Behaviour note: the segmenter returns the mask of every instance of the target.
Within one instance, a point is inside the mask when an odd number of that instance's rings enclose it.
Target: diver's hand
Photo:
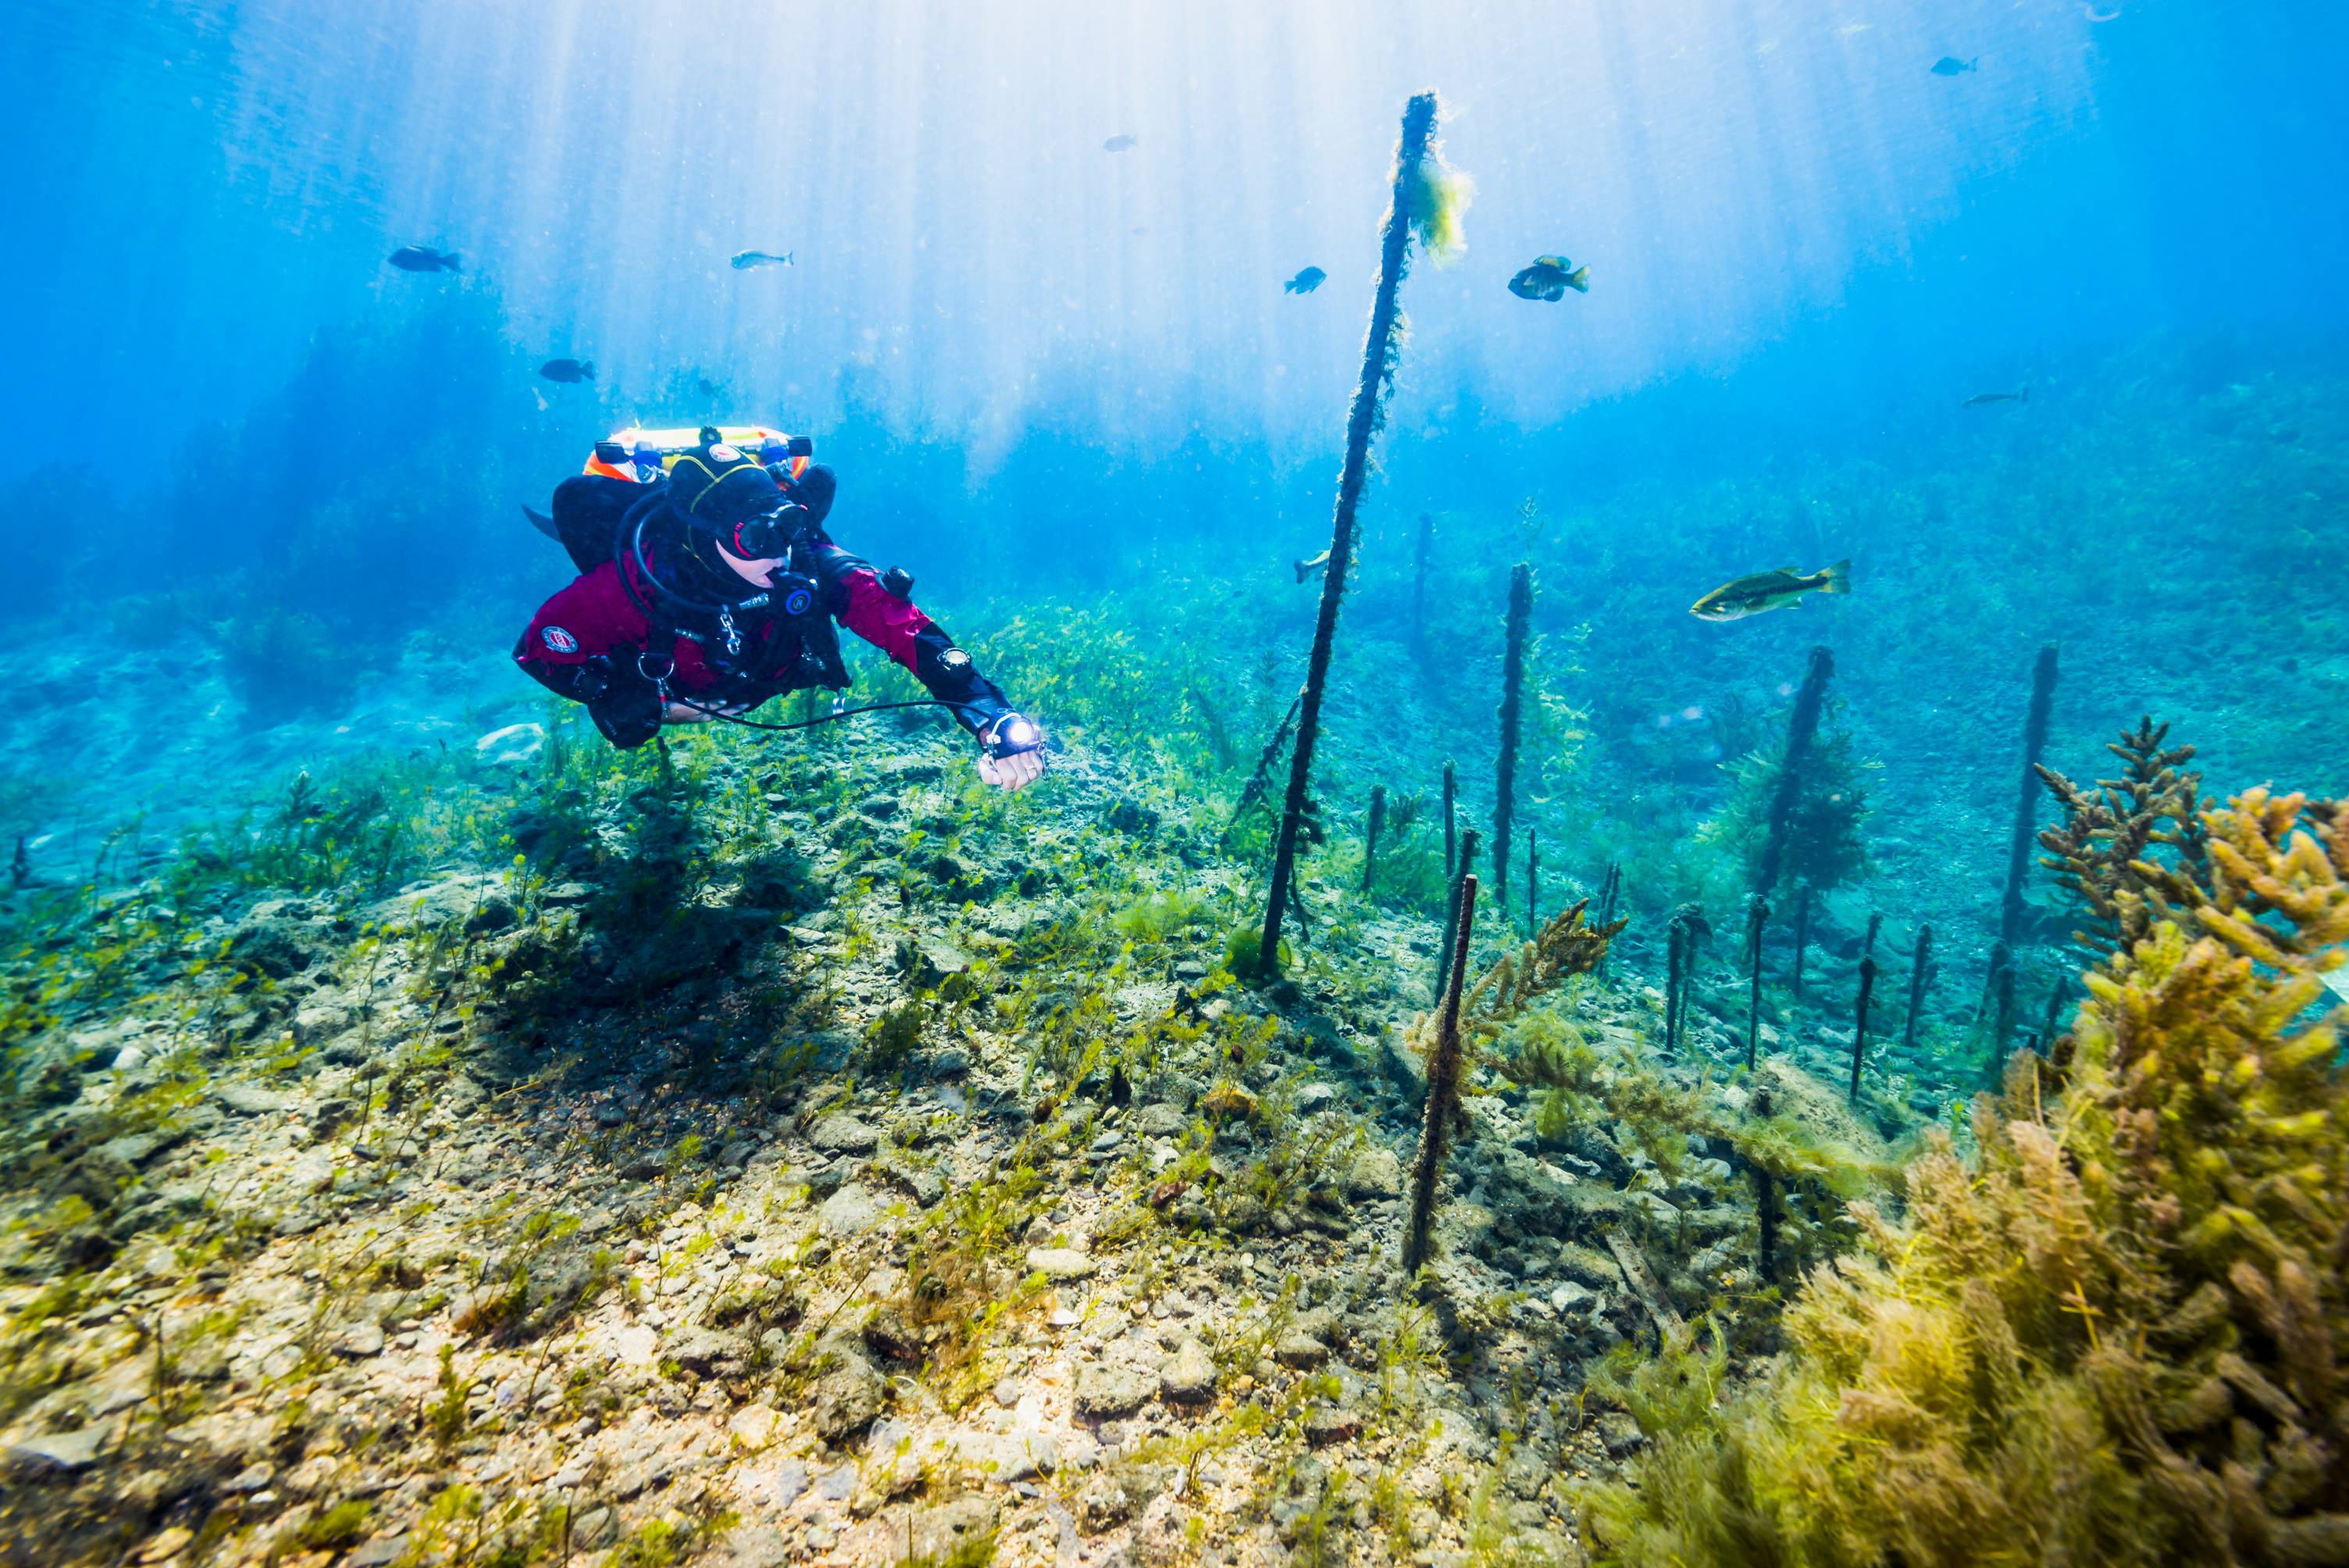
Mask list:
[[[1019,789],[1041,777],[1043,770],[1042,753],[1031,750],[1001,758],[981,753],[977,769],[982,781],[1008,791]]]
[[[688,724],[706,722],[713,717],[737,716],[746,711],[750,705],[746,703],[705,703],[696,707],[672,700],[663,708],[663,721],[667,724]]]
[[[1006,713],[978,733],[983,749],[977,769],[984,783],[1013,792],[1035,781],[1043,773],[1042,737],[1031,721],[1016,713]],[[1009,738],[1021,748],[998,754],[997,745],[1008,733]]]

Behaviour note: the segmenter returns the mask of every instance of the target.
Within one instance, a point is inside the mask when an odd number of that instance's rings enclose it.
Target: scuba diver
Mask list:
[[[695,431],[629,432],[597,445],[584,471],[556,486],[551,517],[525,510],[535,526],[564,544],[582,575],[543,603],[513,650],[521,668],[557,695],[583,703],[600,733],[621,748],[642,745],[667,725],[723,720],[768,729],[806,726],[758,724],[741,717],[776,695],[816,686],[840,691],[849,684],[833,624],[837,620],[915,675],[930,694],[930,702],[881,706],[944,706],[982,748],[978,770],[987,784],[1015,791],[1041,776],[1042,734],[911,599],[912,577],[897,567],[884,574],[836,544],[823,528],[837,488],[831,469],[809,464],[810,442],[765,427]],[[843,709],[836,699],[831,718],[870,709]]]

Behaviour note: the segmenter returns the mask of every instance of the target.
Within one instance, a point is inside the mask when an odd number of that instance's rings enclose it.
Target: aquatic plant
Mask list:
[[[1423,129],[1416,155],[1413,151],[1411,110],[1406,113],[1403,153],[1399,161],[1396,206],[1408,213],[1410,225],[1430,260],[1439,266],[1448,265],[1464,254],[1466,243],[1461,220],[1475,191],[1473,179],[1447,166],[1432,131],[1435,108],[1435,95],[1427,92],[1412,99],[1414,112],[1423,104],[1427,125]]]
[[[1456,898],[1449,961],[1438,1007],[1417,1019],[1408,1041],[1427,1061],[1428,1099],[1413,1178],[1411,1227],[1403,1253],[1406,1271],[1414,1273],[1426,1255],[1435,1186],[1449,1134],[1449,1120],[1457,1114],[1459,1077],[1470,1054],[1489,1046],[1506,1027],[1545,995],[1597,966],[1624,923],[1596,926],[1587,923],[1588,899],[1557,915],[1513,953],[1504,954],[1464,994],[1463,985],[1473,927],[1477,882],[1473,872],[1463,871]]]
[[[1371,892],[1374,877],[1380,835],[1385,823],[1387,806],[1387,793],[1384,785],[1376,785],[1372,789],[1364,841],[1364,861],[1361,892],[1366,899]]]
[[[1465,190],[1437,184],[1423,189],[1431,170],[1442,171],[1429,147],[1437,104],[1433,92],[1413,97],[1403,115],[1391,204],[1383,223],[1380,269],[1360,375],[1350,416],[1331,538],[1299,714],[1288,785],[1280,820],[1257,951],[1258,962],[1278,958],[1309,789],[1337,621],[1351,563],[1356,519],[1371,438],[1383,422],[1383,407],[1400,354],[1398,292],[1407,267],[1407,234],[1413,225],[1439,225],[1446,194],[1464,202]],[[1442,228],[1421,228],[1423,243]]]
[[[2030,868],[2032,847],[2035,839],[2034,806],[2041,785],[2038,774],[2047,738],[2057,673],[2058,645],[2044,644],[2034,665],[2031,699],[2024,727],[2023,764],[2002,906],[2000,936],[2011,948],[2021,937],[2026,909],[2023,886]]]
[[[1499,732],[1495,779],[1494,885],[1496,903],[1506,919],[1516,769],[1524,688],[1526,653],[1532,603],[1531,568],[1522,562],[1512,569],[1505,637],[1503,695],[1498,711]]]
[[[1642,1407],[1649,1442],[1628,1480],[1584,1491],[1585,1520],[1599,1558],[1610,1562],[1909,1563],[2044,1560],[2052,1541],[2079,1562],[2331,1563],[2349,1550],[2349,1452],[2337,1431],[2338,1362],[2349,1345],[2349,1302],[2338,1286],[2349,1231],[2349,1097],[2333,1023],[2309,1011],[2349,939],[2349,810],[2257,788],[2201,816],[2198,879],[2169,872],[2168,908],[2088,974],[2089,995],[2052,1061],[2018,1054],[2000,1098],[1978,1102],[1971,1163],[1936,1133],[1908,1173],[1908,1212],[1899,1221],[1861,1203],[1859,1250],[1814,1274],[1785,1318],[1789,1351],[1769,1377],[1734,1399]],[[2064,838],[2085,844],[2111,802],[2074,792]],[[1718,1383],[1717,1364],[1682,1350],[1655,1376]]]
[[[2098,779],[2092,792],[2043,765],[2036,770],[2065,810],[2064,823],[2039,833],[2040,845],[2051,852],[2040,861],[2084,903],[2092,928],[2074,934],[2080,944],[2104,954],[2128,950],[2175,911],[2194,909],[2198,889],[2208,876],[2205,823],[2199,808],[2200,774],[2185,769],[2197,749],[2191,746],[2165,748],[2168,724],[2156,727],[2148,715],[2106,748],[2124,762],[2120,778]]]

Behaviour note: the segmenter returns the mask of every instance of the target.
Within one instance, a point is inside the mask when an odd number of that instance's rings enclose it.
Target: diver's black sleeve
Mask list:
[[[903,581],[887,586],[868,562],[824,538],[812,552],[812,566],[827,610],[851,631],[879,647],[917,677],[935,698],[957,705],[949,710],[961,727],[977,738],[1013,708],[1006,695],[978,671],[966,652],[901,591]]]

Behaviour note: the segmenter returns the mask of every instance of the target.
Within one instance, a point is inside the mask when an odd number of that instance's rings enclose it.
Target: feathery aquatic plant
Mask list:
[[[1624,1483],[1591,1489],[1582,1501],[1599,1561],[1706,1565],[1767,1562],[1868,1564],[2044,1561],[2053,1542],[2075,1563],[2326,1563],[2349,1553],[2349,1448],[2340,1433],[2341,1362],[2349,1353],[2349,1094],[2334,1020],[2311,1011],[2349,943],[2349,807],[2254,789],[2198,819],[2204,853],[2183,900],[2146,919],[2138,937],[2096,964],[2062,1066],[2018,1055],[2000,1097],[1977,1102],[1975,1159],[1962,1161],[1940,1133],[1909,1169],[1902,1219],[1858,1204],[1859,1249],[1811,1278],[1785,1319],[1788,1351],[1764,1382],[1733,1398],[1647,1409],[1649,1444]],[[2063,833],[2080,843],[2105,802],[2079,795]],[[1720,1383],[1685,1357],[1657,1373]]]
[[[1276,965],[1307,800],[1338,616],[1351,563],[1358,511],[1371,437],[1383,421],[1383,403],[1399,359],[1398,292],[1407,268],[1409,232],[1419,227],[1423,243],[1435,253],[1456,237],[1456,207],[1465,193],[1448,181],[1431,144],[1437,99],[1433,92],[1413,96],[1404,112],[1388,213],[1381,236],[1381,265],[1359,378],[1350,418],[1329,553],[1258,945],[1260,975]]]
[[[1363,874],[1361,892],[1366,898],[1370,894],[1374,875],[1379,841],[1386,816],[1387,794],[1384,785],[1374,785],[1371,793],[1365,839]]]

